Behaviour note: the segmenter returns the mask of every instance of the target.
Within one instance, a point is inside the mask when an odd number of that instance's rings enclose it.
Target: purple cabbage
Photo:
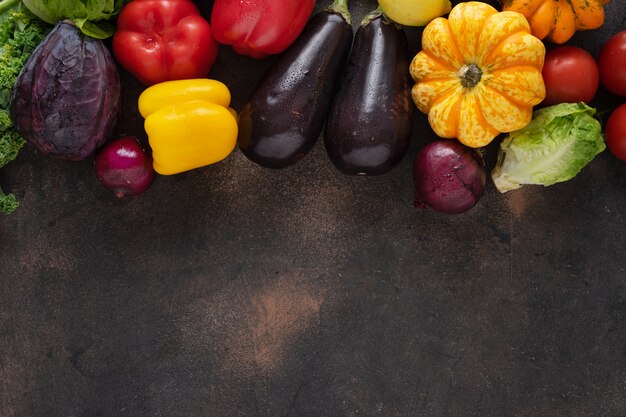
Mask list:
[[[112,136],[120,111],[121,97],[119,73],[111,54],[102,41],[85,35],[70,21],[60,21],[27,60],[18,77],[11,96],[10,113],[17,132],[41,152],[61,159],[84,160]]]

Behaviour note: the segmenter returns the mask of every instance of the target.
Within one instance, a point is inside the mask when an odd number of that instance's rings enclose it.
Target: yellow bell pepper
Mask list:
[[[228,88],[221,82],[209,79],[188,79],[185,80],[168,81],[153,85],[142,92],[138,101],[139,112],[145,120],[144,125],[152,151],[154,170],[163,175],[171,175],[219,162],[228,156],[235,149],[238,133],[236,113],[229,107],[231,98]]]

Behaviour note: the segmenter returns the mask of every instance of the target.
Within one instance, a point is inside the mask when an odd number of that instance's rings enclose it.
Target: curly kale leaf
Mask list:
[[[10,102],[11,91],[24,64],[35,48],[39,45],[51,28],[39,20],[35,16],[22,6],[22,2],[14,0],[1,0],[0,5],[0,168],[16,158],[19,151],[25,142],[14,129],[7,110]],[[0,213],[10,214],[17,208],[18,203],[13,194],[6,195],[0,187]]]
[[[16,158],[19,151],[25,143],[24,139],[13,129],[13,125],[7,111],[3,109],[0,109],[0,168]],[[7,214],[13,213],[19,204],[13,194],[6,195],[0,186],[0,212]]]

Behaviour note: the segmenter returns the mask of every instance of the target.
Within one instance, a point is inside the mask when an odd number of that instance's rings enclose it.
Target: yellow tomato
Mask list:
[[[435,18],[450,12],[452,3],[448,0],[379,0],[378,2],[384,14],[392,20],[402,25],[409,26],[424,26]]]

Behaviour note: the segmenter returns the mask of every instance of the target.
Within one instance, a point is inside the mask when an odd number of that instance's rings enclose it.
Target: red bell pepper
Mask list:
[[[237,53],[259,59],[282,52],[290,46],[300,34],[312,13],[316,0],[215,0],[211,16],[211,24],[215,38],[219,43],[231,45]]]
[[[212,35],[210,25],[201,15],[193,0],[133,0],[124,7],[118,17],[117,30],[113,37],[112,47],[115,58],[123,67],[145,85],[153,85],[164,81],[195,78],[203,78],[207,76],[217,57],[218,45]]]

